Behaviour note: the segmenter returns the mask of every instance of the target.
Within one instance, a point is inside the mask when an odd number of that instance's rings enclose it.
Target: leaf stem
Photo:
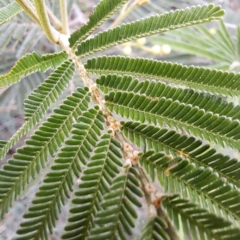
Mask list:
[[[26,0],[15,0],[21,7],[32,20],[37,24],[41,26],[40,22],[34,7],[32,3],[30,1]]]
[[[43,0],[34,0],[34,2],[41,26],[47,37],[50,41],[54,43],[58,43],[58,37],[56,33],[57,31],[51,26],[47,12],[47,7],[46,9],[45,1]]]
[[[114,28],[115,27],[124,20],[125,17],[130,14],[130,13],[135,7],[148,3],[148,0],[135,0],[129,7],[129,2],[124,5],[120,13],[120,14],[112,24],[110,27],[110,28]]]
[[[47,8],[47,12],[52,23],[55,28],[59,31],[63,30],[62,29],[62,24],[61,22],[48,7],[45,8]]]
[[[66,0],[60,0],[61,15],[62,25],[62,33],[66,34],[68,35],[69,33],[68,18],[67,5]]]

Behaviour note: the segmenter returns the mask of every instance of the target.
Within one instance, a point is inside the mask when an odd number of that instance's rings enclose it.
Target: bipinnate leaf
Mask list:
[[[238,228],[230,227],[232,223],[222,218],[210,213],[204,208],[200,208],[195,204],[186,199],[183,199],[176,195],[172,195],[174,196],[167,197],[163,199],[163,206],[166,208],[168,215],[173,222],[175,226],[179,230],[181,223],[183,227],[184,238],[188,239],[188,238],[196,240],[221,239],[231,240],[232,239],[240,239],[240,229]]]
[[[60,151],[53,164],[50,171],[44,179],[44,183],[40,187],[36,194],[36,196],[29,207],[28,212],[24,214],[25,221],[21,223],[21,228],[16,232],[21,236],[16,239],[39,239],[43,238],[47,239],[48,234],[47,229],[52,233],[58,219],[58,215],[61,211],[61,207],[65,204],[65,199],[70,197],[70,193],[73,189],[74,182],[79,178],[82,169],[90,159],[91,153],[96,147],[97,143],[99,140],[103,127],[104,119],[101,112],[98,107],[94,108],[80,114],[77,123],[73,125],[71,132],[72,135],[70,139],[66,140],[64,146]]]
[[[43,117],[50,105],[55,102],[58,98],[61,93],[67,88],[68,84],[72,77],[74,72],[74,64],[70,61],[66,61],[58,67],[46,80],[35,89],[33,91],[24,102],[25,108],[25,122],[11,138],[4,144],[0,150],[0,159],[2,159],[11,148],[16,144],[18,140],[39,122]]]
[[[24,146],[18,149],[16,154],[14,154],[12,159],[10,159],[6,165],[5,163],[0,171],[0,208],[1,218],[6,213],[12,202],[26,187],[29,182],[36,177],[39,172],[44,168],[50,157],[54,155],[57,150],[62,144],[64,142],[65,138],[69,136],[72,126],[74,117],[76,120],[83,111],[87,110],[90,98],[88,89],[77,88],[77,91],[67,98],[59,108],[55,109],[53,114],[45,121],[31,137]]]
[[[61,52],[52,54],[48,54],[41,56],[34,52],[30,54],[27,54],[17,61],[17,62],[13,67],[9,73],[0,76],[0,88],[8,86],[18,82],[24,77],[39,71],[44,72],[49,69],[54,69],[64,61],[67,60],[67,56],[66,52]]]
[[[217,94],[233,96],[239,96],[240,92],[240,74],[238,73],[208,69],[203,67],[186,66],[179,64],[141,58],[133,58],[113,56],[109,57],[104,56],[96,58],[89,59],[85,65],[85,68],[90,72],[97,74],[107,74],[130,75],[138,77],[158,80],[167,82],[179,85],[184,85],[196,90],[206,91],[207,92]]]
[[[207,208],[209,212],[214,214],[217,216],[229,219],[233,226],[239,224],[240,216],[240,192],[234,187],[220,178],[218,174],[214,173],[211,168],[198,167],[187,160],[180,158],[172,158],[162,153],[156,153],[152,151],[144,153],[139,162],[153,180],[156,178],[164,189],[164,191],[173,194],[179,193],[181,197],[190,199],[190,201],[198,203],[200,207]]]
[[[159,33],[161,33],[179,28],[211,21],[222,17],[224,13],[220,6],[215,6],[211,4],[209,5],[197,6],[180,10],[172,11],[161,15],[157,15],[134,22],[123,24],[120,26],[100,33],[94,37],[80,43],[77,48],[76,55],[82,58],[94,53],[129,41]]]
[[[122,122],[121,125],[122,125],[121,129],[123,133],[131,142],[135,144],[139,147],[145,152],[152,150],[156,152],[164,152],[169,155],[176,157],[180,157],[188,159],[193,163],[200,167],[211,167],[215,173],[219,174],[222,178],[233,184],[238,188],[240,185],[240,163],[238,159],[225,155],[220,153],[209,145],[204,143],[200,140],[183,134],[176,131],[165,128],[161,128],[150,124],[144,124],[137,122]]]
[[[9,21],[23,10],[22,9],[16,2],[12,2],[14,3],[11,3],[0,9],[0,25],[1,25]]]
[[[73,208],[69,211],[72,213],[70,218],[68,220],[69,224],[65,227],[66,233],[62,237],[62,239],[85,239],[88,237],[90,229],[93,227],[93,222],[95,217],[97,213],[100,209],[100,204],[105,195],[109,190],[114,178],[118,175],[122,167],[123,158],[121,152],[121,147],[120,143],[111,138],[110,134],[106,134],[101,137],[101,140],[98,144],[91,159],[84,170],[81,179],[78,189],[75,193],[75,197],[73,200]]]
[[[71,35],[69,39],[70,47],[74,49],[86,38],[96,29],[106,20],[119,8],[125,3],[128,1],[126,0],[101,0],[99,4],[95,7],[93,12],[89,17],[89,21],[77,30],[72,34]]]
[[[110,189],[104,196],[100,206],[101,209],[96,215],[93,222],[93,226],[90,231],[88,239],[90,240],[105,239],[113,238],[114,239],[128,239],[128,236],[132,234],[132,230],[135,226],[135,222],[137,217],[137,213],[135,207],[141,208],[141,203],[139,198],[143,196],[140,187],[137,177],[138,174],[135,168],[127,168],[124,172],[115,178],[112,185]]]

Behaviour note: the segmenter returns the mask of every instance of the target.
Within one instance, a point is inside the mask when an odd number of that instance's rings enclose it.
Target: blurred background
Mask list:
[[[188,65],[193,65],[202,66],[237,72],[240,71],[240,31],[237,26],[240,26],[240,0],[234,0],[139,0],[139,6],[132,5],[136,0],[132,0],[128,5],[132,7],[128,13],[123,19],[119,18],[120,10],[98,29],[98,31],[105,30],[118,24],[133,21],[156,14],[161,14],[167,11],[189,7],[194,5],[211,3],[222,6],[226,13],[222,22],[213,22],[197,26],[172,31],[165,34],[156,35],[127,43],[107,50],[97,54],[100,55],[122,55],[134,57],[139,57],[152,58],[167,61],[176,62]],[[1,61],[0,68],[0,75],[4,74],[9,71],[18,59],[28,53],[34,51],[41,55],[57,51],[61,51],[47,40],[39,27],[33,24],[25,14],[21,13],[9,23],[0,26],[0,57]],[[8,140],[24,122],[24,117],[23,106],[24,100],[34,88],[38,86],[52,71],[44,73],[37,73],[25,78],[20,82],[8,88],[0,89],[0,140]],[[29,189],[25,197],[16,203],[3,222],[0,222],[0,240],[12,239],[11,231],[18,225],[11,223],[19,221],[22,213],[26,208],[29,201],[34,195],[36,187]],[[88,21],[88,17],[93,11],[94,6],[100,1],[96,0],[68,0],[69,8],[70,27],[72,32]],[[59,105],[63,99],[73,91],[76,87],[81,86],[81,79],[76,75],[73,79],[68,89],[53,107]],[[52,0],[46,0],[47,4],[58,17],[60,12],[58,3],[60,1]],[[23,144],[27,136],[24,136],[16,147],[10,150],[5,160],[0,163],[0,167],[16,150],[16,148]],[[0,0],[0,8],[13,1],[7,0]],[[52,239],[58,239],[62,229],[58,229]],[[229,101],[239,104],[239,98],[228,98]],[[63,213],[60,220],[66,220],[67,216]],[[230,154],[236,154],[228,150],[224,149],[225,153]],[[48,113],[52,113],[50,109]]]

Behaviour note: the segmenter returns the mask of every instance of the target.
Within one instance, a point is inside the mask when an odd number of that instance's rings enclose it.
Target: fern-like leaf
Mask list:
[[[201,207],[208,208],[210,212],[214,213],[218,216],[222,216],[225,218],[230,218],[230,221],[235,222],[240,220],[240,195],[239,191],[223,181],[217,174],[213,173],[211,169],[202,167],[198,168],[193,164],[190,164],[189,161],[178,158],[172,159],[161,153],[156,154],[151,151],[143,155],[139,162],[141,166],[143,166],[149,175],[154,179],[155,177],[153,173],[157,171],[158,179],[165,192],[175,193],[179,193],[182,198],[188,198],[192,201],[198,203]]]
[[[28,54],[26,55],[19,60],[11,70],[10,72],[4,75],[0,76],[0,87],[3,87],[11,85],[20,81],[22,77],[29,75],[32,73],[39,71],[45,72],[47,70],[51,68],[53,68],[53,69],[59,65],[64,61],[67,60],[67,56],[66,52],[62,52],[53,54],[47,54],[40,57],[37,53],[33,52],[34,53]]]
[[[22,11],[21,7],[15,2],[14,2],[12,3],[11,3],[4,7],[0,9],[0,25],[1,25],[9,21],[10,20]]]
[[[91,153],[94,149],[100,137],[104,121],[101,111],[96,106],[96,109],[91,109],[80,116],[77,123],[73,125],[73,128],[71,132],[72,136],[71,139],[66,140],[64,147],[63,147],[55,160],[50,172],[44,180],[44,184],[41,186],[36,194],[36,196],[26,214],[24,214],[25,222],[21,223],[21,227],[17,233],[22,236],[16,239],[47,239],[47,227],[51,234],[56,221],[58,218],[58,214],[61,210],[61,205],[65,205],[65,198],[69,198],[69,191],[71,191],[74,184],[74,176],[78,179],[84,165],[88,162],[91,156]]]
[[[122,126],[121,129],[126,137],[133,143],[140,147],[145,152],[150,150],[154,150],[156,152],[164,152],[171,155],[175,157],[181,157],[189,159],[193,163],[194,163],[198,166],[206,167],[210,167],[223,178],[227,180],[228,182],[240,187],[240,162],[236,159],[231,159],[230,157],[216,152],[217,151],[209,146],[211,145],[203,145],[202,141],[197,140],[193,137],[189,137],[185,135],[180,134],[173,130],[169,130],[165,128],[161,128],[151,125],[147,124],[143,124],[136,122],[122,122]]]
[[[138,198],[143,196],[137,178],[137,171],[133,168],[127,168],[124,173],[115,178],[113,183],[109,191],[105,194],[100,206],[101,209],[96,215],[93,222],[93,226],[90,231],[88,239],[90,240],[105,239],[128,239],[126,235],[131,235],[132,229],[135,225],[135,221],[134,221],[137,217],[137,213],[134,207],[141,207],[141,204]]]
[[[221,116],[231,117],[233,119],[240,120],[240,106],[234,106],[234,104],[226,101],[221,97],[215,96],[205,93],[200,93],[195,91],[191,89],[184,89],[171,86],[161,82],[151,81],[139,81],[138,79],[134,79],[130,76],[123,76],[123,77],[115,75],[103,75],[96,80],[98,87],[106,94],[116,91],[131,92],[135,93],[144,94],[149,97],[156,100],[157,99],[164,97],[167,99],[171,99],[183,103],[192,105]]]
[[[44,81],[41,85],[36,88],[25,101],[25,122],[11,138],[4,144],[0,150],[0,159],[2,159],[5,155],[21,137],[29,131],[33,127],[39,122],[46,112],[51,103],[55,102],[60,94],[65,90],[67,86],[69,81],[72,77],[74,72],[74,65],[71,61],[66,61],[61,65],[50,75],[48,79]]]
[[[167,233],[166,231],[167,225],[164,221],[164,220],[157,216],[158,217],[153,217],[149,219],[143,228],[141,235],[139,239],[140,240],[160,240],[158,239],[165,240],[170,240],[170,238]]]
[[[87,23],[80,28],[80,29],[76,31],[69,37],[70,47],[74,49],[86,38],[96,29],[106,20],[119,8],[125,3],[128,1],[126,0],[101,0],[99,4],[95,7],[94,12],[90,15],[88,23]]]
[[[26,186],[40,171],[45,165],[49,158],[49,153],[52,157],[68,135],[73,123],[73,117],[77,120],[78,115],[87,110],[90,99],[88,90],[86,90],[79,88],[77,91],[67,98],[59,108],[54,110],[54,112],[39,128],[31,137],[31,139],[26,141],[26,145],[18,150],[16,154],[14,154],[13,159],[10,159],[7,164],[3,165],[3,169],[0,170],[0,204],[1,216],[3,216],[7,211],[12,202]]]
[[[213,6],[211,3],[210,5],[198,6],[181,10],[172,11],[161,15],[158,15],[131,23],[122,25],[113,29],[100,33],[94,37],[88,40],[84,41],[78,46],[76,54],[82,58],[99,51],[132,40],[151,35],[168,31],[179,28],[210,21],[221,18],[224,13],[220,6]]]
[[[162,98],[158,100],[153,100],[143,95],[121,92],[112,92],[105,97],[106,104],[110,111],[114,111],[122,116],[138,121],[162,125],[165,123],[170,127],[176,128],[187,132],[210,142],[214,142],[223,146],[229,146],[240,151],[240,125],[238,120],[231,121],[231,119],[204,111],[197,107],[193,107],[190,105],[178,103],[180,101],[173,101],[170,99]]]
[[[89,59],[85,65],[86,69],[90,72],[98,74],[108,74],[131,75],[143,78],[151,78],[176,84],[185,85],[193,89],[199,90],[226,95],[235,96],[239,96],[240,92],[240,75],[233,72],[226,72],[214,70],[209,69],[201,67],[186,66],[178,64],[174,64],[167,62],[158,61],[140,58],[134,58],[118,57],[114,56],[110,57],[103,56],[98,58]]]
[[[179,198],[176,194],[175,196],[167,197],[162,202],[168,213],[168,215],[178,229],[181,221],[185,235],[185,239],[192,239],[196,240],[213,239],[225,240],[240,239],[240,230],[237,228],[227,228],[232,225],[230,222],[209,212],[205,209],[199,208],[196,204],[189,202],[189,200]]]
[[[119,173],[120,167],[122,167],[122,162],[121,145],[115,140],[110,137],[110,135],[106,134],[102,138],[97,147],[91,159],[86,168],[83,172],[83,176],[81,178],[81,182],[79,186],[79,190],[75,194],[75,198],[73,201],[75,207],[69,211],[73,214],[69,219],[69,225],[64,228],[68,232],[63,235],[62,239],[86,239],[92,226],[96,213],[99,209],[99,206],[104,194],[108,191],[114,177]]]

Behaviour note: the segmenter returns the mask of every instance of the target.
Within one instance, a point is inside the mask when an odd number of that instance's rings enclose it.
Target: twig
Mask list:
[[[47,8],[47,12],[51,21],[53,25],[56,29],[56,30],[61,31],[62,29],[62,24],[61,22],[48,7],[45,8]]]
[[[60,0],[61,15],[62,25],[62,33],[66,34],[68,35],[69,33],[68,18],[67,5],[66,0]]]
[[[40,22],[34,7],[30,1],[26,0],[15,0],[23,9],[28,16],[37,24],[41,26]]]
[[[44,0],[34,0],[34,2],[41,26],[47,37],[50,41],[54,43],[58,43],[58,37],[56,33],[56,30],[51,26],[47,12],[46,6]]]
[[[112,28],[116,27],[119,23],[123,21],[127,15],[129,15],[132,10],[136,7],[147,3],[150,1],[148,0],[135,0],[129,7],[129,2],[124,5],[119,15],[116,19],[112,24],[110,27],[111,28]]]

